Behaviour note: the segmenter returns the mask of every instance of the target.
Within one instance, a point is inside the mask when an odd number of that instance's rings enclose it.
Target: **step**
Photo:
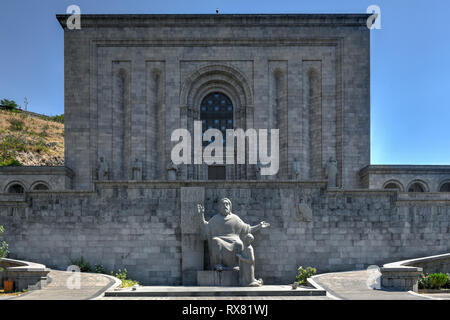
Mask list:
[[[221,297],[244,296],[326,296],[326,291],[321,289],[302,287],[294,289],[289,285],[265,285],[261,287],[229,287],[195,286],[142,286],[133,291],[131,288],[111,290],[105,291],[105,297],[199,297],[216,296]]]

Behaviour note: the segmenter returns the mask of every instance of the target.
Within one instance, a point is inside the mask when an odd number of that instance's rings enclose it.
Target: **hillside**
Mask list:
[[[55,166],[64,165],[64,124],[46,118],[28,114],[23,112],[0,110],[0,166],[11,165],[38,166]]]

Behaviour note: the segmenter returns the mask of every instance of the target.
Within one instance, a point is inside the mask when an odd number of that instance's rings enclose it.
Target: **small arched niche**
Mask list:
[[[12,183],[7,189],[7,193],[14,194],[23,194],[25,191],[25,189],[23,185],[19,183],[15,182],[16,183]]]
[[[46,183],[42,182],[38,182],[34,184],[31,189],[34,191],[49,191],[50,189],[48,185]]]
[[[417,181],[412,181],[409,185],[407,191],[410,192],[415,193],[419,193],[428,192],[428,188],[425,182],[416,180]]]
[[[442,183],[439,189],[439,192],[443,192],[450,193],[450,181],[446,181]]]
[[[403,187],[401,183],[397,181],[393,180],[389,180],[391,181],[388,181],[384,184],[383,189],[390,190],[398,190],[399,192],[403,192]]]

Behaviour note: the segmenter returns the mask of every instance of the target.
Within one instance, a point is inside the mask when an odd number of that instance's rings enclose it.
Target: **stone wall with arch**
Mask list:
[[[403,192],[405,189],[403,185],[400,181],[392,179],[385,182],[383,186],[383,189],[396,189],[400,191],[401,192]]]
[[[421,179],[415,179],[411,181],[410,181],[405,191],[408,192],[430,192],[430,190],[429,186],[427,182]]]
[[[30,166],[28,167],[0,167],[0,193],[8,193],[8,189],[14,184],[18,184],[22,186],[25,192],[36,191],[40,190],[35,190],[38,185],[44,185],[50,190],[66,190],[71,188],[73,176],[73,172],[69,169],[65,167],[34,167]]]
[[[441,192],[441,188],[447,183],[450,183],[450,166],[442,165],[371,165],[364,168],[360,171],[360,178],[364,187],[371,189],[385,189],[389,183],[394,183],[400,186],[400,192],[409,192],[411,186],[421,186],[426,193],[436,193]]]

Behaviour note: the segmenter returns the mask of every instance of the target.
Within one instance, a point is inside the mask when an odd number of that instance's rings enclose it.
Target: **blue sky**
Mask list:
[[[371,47],[371,164],[450,164],[450,104],[447,96],[450,92],[450,39],[448,18],[450,14],[450,0],[299,0],[293,1],[275,0],[210,0],[206,1],[190,0],[95,0],[39,0],[0,0],[0,98],[15,99],[21,106],[26,96],[29,102],[29,110],[52,115],[64,113],[64,81],[63,32],[56,20],[55,14],[64,13],[69,5],[75,4],[80,6],[82,13],[214,13],[217,7],[221,13],[364,13],[369,5],[375,4],[381,8],[382,30],[372,30]]]

